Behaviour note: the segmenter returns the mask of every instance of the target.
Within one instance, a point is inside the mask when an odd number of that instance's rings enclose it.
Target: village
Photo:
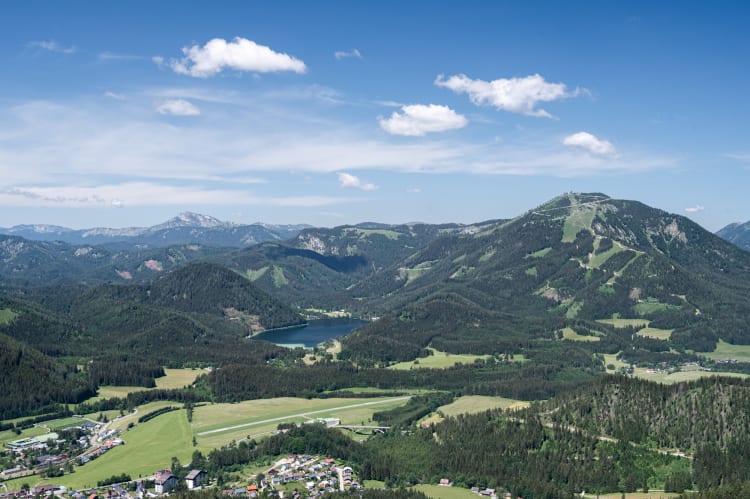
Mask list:
[[[83,466],[114,448],[126,444],[119,436],[119,431],[109,429],[107,425],[96,421],[81,419],[81,423],[58,432],[49,432],[39,436],[20,439],[6,443],[2,463],[14,465],[0,471],[0,479],[7,480],[41,475],[49,479],[72,471],[74,465]],[[330,457],[293,454],[278,460],[263,473],[259,473],[245,486],[222,489],[223,496],[256,498],[263,492],[280,497],[317,497],[329,492],[361,489],[361,485],[350,466],[338,464]],[[51,496],[74,499],[138,499],[167,495],[176,490],[196,490],[217,484],[211,482],[205,469],[176,470],[164,469],[154,471],[153,475],[135,479],[123,474],[121,481],[101,480],[97,487],[84,490],[69,490],[63,486],[48,484],[32,487],[25,485],[17,490],[10,490],[0,481],[0,486],[5,488],[0,494],[0,499]]]

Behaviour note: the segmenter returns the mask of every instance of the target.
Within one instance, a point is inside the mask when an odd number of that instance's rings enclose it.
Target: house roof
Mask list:
[[[157,485],[163,485],[174,476],[170,470],[160,470],[155,473],[155,480],[154,480]]]
[[[205,472],[202,470],[192,470],[187,474],[186,479],[188,480],[192,480],[196,479],[199,475],[203,474]]]

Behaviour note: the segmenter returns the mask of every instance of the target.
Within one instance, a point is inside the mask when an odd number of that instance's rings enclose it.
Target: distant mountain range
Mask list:
[[[726,240],[734,244],[743,249],[750,251],[750,221],[743,223],[732,223],[719,230],[716,234]]]
[[[246,225],[222,221],[212,217],[190,212],[184,212],[166,222],[150,227],[72,229],[53,225],[19,225],[9,228],[0,228],[0,234],[16,236],[35,241],[59,241],[76,245],[116,245],[121,248],[140,247],[163,247],[187,244],[199,244],[207,246],[240,248],[267,241],[281,240],[293,237],[301,230],[310,226],[302,224],[294,225],[275,225],[258,223]]]

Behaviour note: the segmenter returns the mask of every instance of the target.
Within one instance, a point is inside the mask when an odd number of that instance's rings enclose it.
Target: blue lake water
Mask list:
[[[278,345],[290,347],[301,346],[307,348],[312,348],[330,339],[346,335],[354,329],[364,324],[364,321],[353,319],[321,319],[309,321],[308,325],[303,327],[270,331],[259,334],[253,337],[255,339],[269,341]]]

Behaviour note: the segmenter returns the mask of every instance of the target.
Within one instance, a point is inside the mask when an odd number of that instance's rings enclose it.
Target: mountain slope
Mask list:
[[[27,300],[9,302],[8,308],[15,318],[7,327],[7,334],[36,348],[57,355],[83,357],[125,352],[158,359],[162,362],[207,362],[225,359],[238,360],[268,350],[244,339],[249,335],[260,330],[300,324],[305,322],[295,311],[257,288],[245,278],[221,266],[210,264],[192,264],[167,273],[149,285],[121,285],[105,284],[91,287],[83,286],[33,288],[16,292]]]
[[[347,290],[368,276],[377,275],[395,263],[417,252],[436,239],[446,234],[475,233],[487,226],[494,226],[498,222],[490,221],[468,226],[453,224],[436,225],[420,224],[392,225],[365,223],[354,226],[342,226],[330,229],[306,229],[292,239],[277,243],[267,243],[244,249],[228,257],[217,257],[216,260],[246,275],[261,288],[303,308],[352,309],[356,306]]]
[[[137,282],[154,279],[161,272],[212,255],[229,251],[225,249],[193,244],[160,248],[134,248],[130,250],[116,250],[112,247],[89,245],[76,246],[58,241],[34,241],[15,236],[0,235],[0,277],[4,280],[6,285],[21,286],[30,286],[60,284],[109,282]]]
[[[472,352],[483,342],[490,346],[502,339],[515,339],[517,352],[522,338],[547,342],[563,334],[591,336],[594,351],[618,351],[626,346],[633,331],[625,333],[605,322],[617,317],[614,326],[624,326],[622,319],[639,319],[671,336],[671,346],[710,352],[719,338],[732,342],[750,343],[750,333],[744,321],[750,312],[750,255],[715,236],[683,216],[673,215],[633,201],[615,200],[598,193],[563,195],[513,220],[472,235],[450,235],[435,239],[431,244],[383,272],[352,287],[351,292],[361,303],[376,311],[398,310],[386,319],[395,323],[386,329],[376,323],[353,334],[345,343],[352,357],[367,357],[366,340],[374,334],[381,343],[390,337],[395,343],[388,353],[394,359],[404,359],[404,352],[436,345],[455,353]],[[455,309],[435,323],[435,314],[423,310]],[[398,324],[411,324],[408,335]]]

